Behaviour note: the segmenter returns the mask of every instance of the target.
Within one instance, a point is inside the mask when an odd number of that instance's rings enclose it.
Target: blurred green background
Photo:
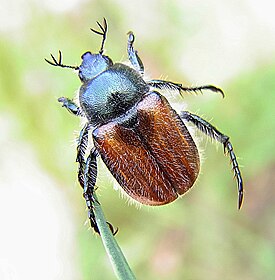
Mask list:
[[[202,151],[203,162],[201,175],[195,186],[186,196],[167,206],[155,208],[134,206],[113,189],[113,180],[101,162],[98,183],[98,195],[108,220],[120,229],[116,237],[138,279],[275,279],[275,187],[275,24],[272,1],[201,1],[152,1],[100,0],[40,1],[0,0],[0,175],[0,279],[115,279],[99,237],[90,230],[87,221],[87,213],[81,190],[76,181],[75,145],[74,140],[81,126],[79,120],[62,109],[56,100],[60,96],[74,97],[80,84],[77,75],[68,70],[51,67],[44,60],[51,53],[56,55],[59,49],[63,52],[64,63],[79,66],[81,54],[88,50],[98,51],[101,38],[90,32],[89,27],[96,27],[95,21],[106,17],[109,24],[109,32],[105,47],[106,53],[115,61],[126,61],[127,31],[132,30],[136,36],[135,46],[144,62],[147,75],[153,78],[163,78],[189,85],[215,84],[225,90],[225,99],[214,93],[206,92],[202,95],[188,95],[176,106],[182,109],[187,104],[187,109],[208,119],[223,132],[230,136],[241,166],[245,185],[245,201],[241,211],[237,211],[237,192],[228,158],[224,157],[222,147],[197,133]]]

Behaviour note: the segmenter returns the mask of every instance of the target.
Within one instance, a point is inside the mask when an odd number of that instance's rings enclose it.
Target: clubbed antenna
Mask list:
[[[99,51],[100,54],[103,54],[103,49],[106,38],[107,32],[107,22],[105,17],[103,20],[103,27],[97,20],[97,24],[101,30],[101,31],[96,30],[92,28],[91,27],[91,31],[92,31],[97,34],[102,36],[103,37],[100,50]]]
[[[59,51],[58,60],[51,54],[50,54],[53,61],[51,61],[45,58],[45,61],[51,65],[60,67],[65,68],[70,68],[76,70],[80,69],[79,68],[78,66],[74,66],[66,65],[62,64],[62,54],[60,50]]]

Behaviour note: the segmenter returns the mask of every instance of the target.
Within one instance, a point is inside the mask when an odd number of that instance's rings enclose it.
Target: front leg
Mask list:
[[[79,116],[84,116],[84,115],[81,109],[80,110],[80,106],[79,108],[76,103],[74,103],[71,99],[64,97],[60,97],[59,99],[58,97],[58,102],[62,103],[62,107],[65,107],[68,111],[74,115]]]
[[[142,76],[144,73],[144,67],[142,62],[136,50],[134,50],[133,45],[135,39],[134,35],[131,31],[129,32],[128,33],[129,37],[128,38],[128,57],[131,63],[135,70],[137,70]]]
[[[242,205],[243,199],[243,182],[240,169],[234,152],[233,147],[230,141],[229,142],[229,137],[225,135],[219,131],[207,121],[196,115],[186,111],[183,111],[180,116],[184,120],[191,122],[200,130],[207,135],[219,142],[223,144],[225,152],[226,150],[229,154],[232,165],[232,167],[234,174],[235,179],[236,177],[238,188],[238,208],[240,209]]]

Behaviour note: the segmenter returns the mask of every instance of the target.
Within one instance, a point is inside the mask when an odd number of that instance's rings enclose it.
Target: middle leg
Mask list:
[[[163,90],[175,90],[179,92],[182,95],[183,92],[191,92],[195,93],[200,92],[203,90],[208,90],[220,93],[224,98],[224,93],[221,89],[216,87],[212,85],[207,85],[195,87],[186,87],[182,86],[182,84],[169,81],[155,79],[147,82],[148,85],[154,88],[160,89]]]

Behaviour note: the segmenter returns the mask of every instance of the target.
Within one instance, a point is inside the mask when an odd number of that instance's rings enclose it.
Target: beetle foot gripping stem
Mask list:
[[[100,204],[99,201],[96,200],[93,193],[95,192],[90,193],[90,190],[86,190],[86,193],[84,190],[83,195],[83,196],[85,199],[88,210],[88,219],[89,217],[91,227],[95,230],[94,231],[100,235],[100,231],[97,225],[95,214],[94,209],[95,211],[94,205],[95,203]],[[115,229],[111,223],[107,221],[106,222],[112,234],[113,235],[115,236],[118,231],[118,228]]]
[[[97,200],[94,195],[96,179],[97,179],[97,163],[96,159],[98,155],[96,148],[93,148],[90,153],[90,154],[87,159],[85,164],[83,178],[84,183],[83,192],[83,196],[86,202],[87,207],[89,210],[88,217],[90,221],[91,226],[95,231],[96,233],[100,234],[100,231],[97,225],[94,211],[94,207],[95,203],[100,204]],[[114,230],[114,227],[108,221],[107,223],[113,235],[117,234],[118,229]]]
[[[84,199],[85,199],[88,210],[88,219],[89,217],[91,227],[93,228],[96,233],[100,234],[99,228],[98,228],[95,217],[94,208],[93,204],[95,200],[94,201],[93,194],[89,194],[88,192],[84,192],[83,195]]]
[[[96,203],[101,204],[94,198],[93,194],[83,193],[83,197],[85,198],[87,207],[88,209],[88,219],[89,217],[91,227],[95,230],[94,231],[100,235],[100,231],[97,225],[94,209],[94,203]],[[107,221],[106,220],[107,225],[108,225],[111,232],[114,237],[117,234],[118,230],[118,228],[115,229],[111,223]]]

